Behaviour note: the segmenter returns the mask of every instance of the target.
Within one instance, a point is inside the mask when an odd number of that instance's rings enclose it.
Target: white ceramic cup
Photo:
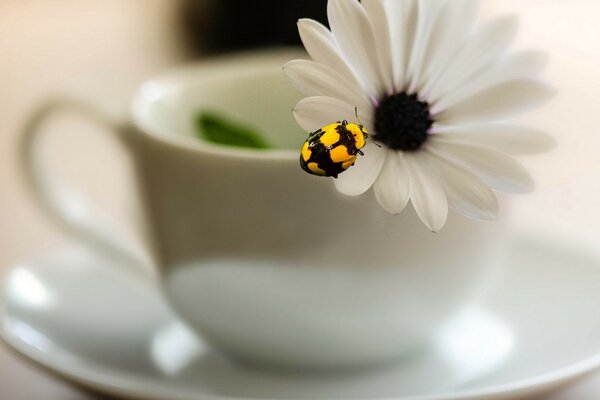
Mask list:
[[[78,235],[101,247],[102,251],[119,248],[118,233],[102,230],[102,223],[74,209],[70,193],[47,176],[48,168],[42,167],[36,151],[41,123],[55,111],[67,107],[107,124],[133,156],[148,226],[147,241],[159,270],[158,278],[172,307],[191,328],[221,351],[236,358],[257,363],[298,368],[336,368],[365,366],[395,359],[423,344],[464,307],[477,300],[488,281],[503,230],[499,224],[474,221],[452,214],[442,232],[432,233],[426,229],[410,206],[398,217],[384,212],[370,193],[354,199],[338,195],[331,180],[307,175],[299,166],[299,148],[307,135],[295,125],[290,110],[299,97],[286,80],[280,66],[293,57],[288,51],[230,57],[184,68],[145,83],[134,100],[129,121],[114,121],[94,105],[67,99],[54,100],[35,113],[23,137],[23,167],[45,209]],[[217,109],[262,128],[279,149],[258,151],[207,144],[193,137],[193,113],[204,108]],[[121,245],[120,252],[127,255],[128,250]]]

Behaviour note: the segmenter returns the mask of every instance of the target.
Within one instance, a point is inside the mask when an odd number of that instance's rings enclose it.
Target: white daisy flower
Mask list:
[[[303,19],[298,22],[301,39],[312,60],[293,60],[283,68],[294,85],[307,96],[296,105],[293,112],[298,124],[310,133],[339,120],[356,120],[355,108],[371,139],[354,166],[340,175],[335,184],[339,192],[352,196],[361,195],[373,187],[376,198],[383,208],[393,214],[401,213],[410,200],[420,218],[429,229],[436,232],[445,225],[449,206],[461,214],[475,219],[494,220],[498,213],[498,203],[493,190],[516,193],[533,190],[532,177],[510,156],[543,152],[553,147],[555,142],[546,133],[506,122],[508,116],[535,107],[555,93],[551,87],[535,79],[544,68],[547,58],[545,54],[537,51],[507,52],[517,32],[518,21],[515,16],[500,17],[483,26],[475,27],[480,0],[362,0],[329,0],[327,12],[331,30],[313,20]]]

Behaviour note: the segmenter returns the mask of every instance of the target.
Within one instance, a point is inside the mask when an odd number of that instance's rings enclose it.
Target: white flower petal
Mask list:
[[[493,220],[497,219],[499,208],[498,202],[496,197],[492,190],[476,176],[448,161],[440,158],[425,150],[423,156],[429,157],[431,169],[436,173],[440,183],[446,194],[449,203],[451,207],[461,214],[468,217],[484,220]]]
[[[306,97],[299,101],[293,109],[294,116],[297,122],[302,128],[308,132],[313,132],[329,124],[343,120],[353,121],[356,119],[355,112],[355,106],[335,98],[323,96]],[[359,118],[364,125],[367,131],[372,131],[372,123],[371,115],[367,114],[364,110],[358,109]],[[367,111],[372,113],[372,110]]]
[[[421,87],[425,58],[430,43],[430,39],[446,0],[417,0],[418,8],[418,18],[415,39],[408,65],[408,74],[410,83],[408,91],[412,93]]]
[[[334,70],[347,81],[360,83],[355,74],[352,68],[338,48],[332,33],[324,26],[318,22],[311,19],[302,19],[298,21],[298,28],[300,37],[307,52],[314,61],[327,66]]]
[[[326,65],[307,60],[293,60],[284,65],[284,71],[295,87],[304,94],[308,96],[327,96],[341,99],[349,104],[353,104],[359,109],[367,110],[371,108],[370,100],[366,97],[364,91],[353,82],[350,82]]]
[[[482,91],[490,88],[500,83],[515,80],[523,80],[536,78],[542,71],[546,65],[548,60],[548,53],[537,51],[523,51],[510,56],[484,73],[475,77],[464,85],[451,92],[444,95],[431,108],[431,113],[436,114]]]
[[[372,98],[379,98],[385,90],[377,65],[378,58],[376,45],[371,27],[365,11],[360,3],[356,0],[329,0],[327,10],[329,23],[336,42],[347,60],[351,60],[358,76],[362,78],[366,88]]]
[[[513,80],[515,81],[504,82],[478,93],[463,101],[448,108],[441,113],[435,116],[435,119],[444,123],[460,123],[501,119],[535,107],[555,96],[556,90],[543,82],[531,80]]]
[[[481,70],[492,65],[503,56],[516,36],[518,25],[518,18],[514,16],[500,17],[474,33],[470,39],[462,49],[451,61],[449,65],[444,66],[437,75],[433,75],[423,90],[423,94],[431,104],[440,99],[443,95],[452,91],[466,82]]]
[[[367,14],[373,32],[375,45],[378,57],[379,74],[383,87],[387,94],[393,94],[394,90],[393,71],[391,43],[391,39],[389,26],[385,8],[382,0],[363,0],[362,4]]]
[[[405,158],[406,166],[411,178],[411,200],[416,212],[425,225],[433,232],[439,231],[446,224],[448,213],[448,202],[445,194],[440,184],[431,172],[422,158],[415,154],[406,153]]]
[[[368,189],[372,187],[380,173],[386,157],[387,150],[378,146],[371,142],[362,149],[364,156],[359,156],[355,165],[346,171],[340,174],[338,178],[334,180],[335,186],[340,193],[350,196],[358,196],[365,193]]]
[[[427,144],[427,149],[437,156],[459,165],[472,172],[492,188],[500,191],[512,193],[524,193],[532,191],[534,187],[534,183],[532,178],[528,172],[518,163],[512,158],[502,153],[487,147],[463,143],[451,143],[436,140],[434,134]]]
[[[387,0],[384,4],[388,18],[388,23],[390,31],[392,56],[394,88],[398,92],[403,91],[407,85],[407,70],[416,29],[417,13],[417,1],[408,0]]]
[[[374,192],[378,201],[383,208],[390,213],[394,214],[398,214],[404,209],[408,202],[410,197],[410,178],[403,159],[403,154],[389,149],[381,172],[374,185]]]
[[[550,150],[556,146],[556,142],[550,135],[532,128],[499,122],[466,125],[444,126],[435,126],[432,130],[432,134],[435,135],[436,140],[452,142],[477,144],[493,148],[510,155],[516,155],[539,154]]]
[[[420,87],[434,75],[439,75],[443,69],[445,69],[456,55],[460,49],[467,41],[468,37],[474,30],[478,13],[481,5],[481,0],[452,0],[446,2],[431,37],[424,68],[425,72]]]

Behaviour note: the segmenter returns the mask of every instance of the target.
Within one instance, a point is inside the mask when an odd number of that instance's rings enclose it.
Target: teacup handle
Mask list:
[[[99,250],[121,258],[125,263],[140,266],[138,270],[154,276],[156,271],[154,267],[151,252],[145,251],[150,247],[143,244],[135,251],[130,240],[126,246],[124,238],[114,234],[115,227],[108,222],[108,218],[100,218],[91,210],[90,203],[73,188],[67,185],[55,176],[42,162],[40,140],[43,123],[55,113],[62,111],[74,112],[106,128],[102,131],[109,132],[130,152],[134,151],[131,141],[126,138],[128,122],[119,118],[97,104],[75,97],[65,97],[50,100],[42,104],[31,116],[22,133],[20,145],[20,162],[26,181],[32,189],[34,196],[47,215],[70,233],[94,246]]]

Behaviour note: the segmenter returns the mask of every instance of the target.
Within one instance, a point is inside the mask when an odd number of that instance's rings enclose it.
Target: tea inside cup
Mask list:
[[[283,64],[293,58],[306,57],[305,53],[295,50],[280,50],[242,53],[241,55],[225,57],[214,60],[197,63],[174,71],[157,80],[145,83],[134,101],[133,113],[135,122],[143,130],[169,141],[177,141],[187,146],[214,145],[209,141],[204,140],[197,123],[198,118],[204,114],[217,115],[227,122],[255,131],[268,143],[270,151],[252,155],[256,157],[279,155],[288,158],[295,157],[307,135],[295,122],[291,112],[292,108],[302,96],[292,87],[282,71]],[[212,148],[213,151],[235,151],[239,148],[226,146],[221,148]]]

